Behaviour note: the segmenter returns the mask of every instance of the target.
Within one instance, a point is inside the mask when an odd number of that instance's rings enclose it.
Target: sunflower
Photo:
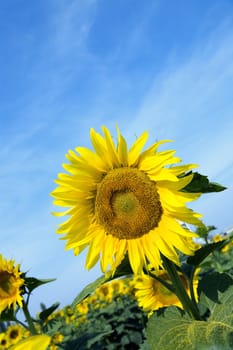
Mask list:
[[[183,305],[176,295],[167,288],[160,282],[151,276],[143,275],[135,277],[133,283],[135,290],[135,295],[137,299],[139,306],[143,308],[144,311],[149,312],[157,310],[161,308],[173,305],[183,309]],[[166,282],[172,284],[167,273],[165,270],[159,270],[155,275]],[[193,283],[194,295],[197,302],[198,299],[197,289],[198,287],[198,271],[194,277]],[[190,296],[189,282],[187,278],[183,275],[179,274],[182,282],[183,283],[188,295]]]
[[[15,260],[8,260],[4,259],[0,253],[0,313],[7,308],[13,306],[14,310],[18,304],[21,308],[23,299],[21,295],[22,291],[21,289],[24,283],[24,279],[21,277],[21,273],[19,270],[19,264],[15,265]]]
[[[25,337],[25,330],[22,326],[15,324],[14,325],[10,325],[7,329],[6,333],[8,338],[9,343],[12,345],[12,344],[16,344],[20,340]]]
[[[94,150],[83,147],[76,147],[75,151],[69,150],[66,156],[70,164],[62,165],[68,173],[60,173],[55,181],[59,186],[51,193],[55,199],[54,204],[63,207],[67,207],[66,211],[53,213],[58,216],[68,216],[67,220],[59,225],[57,233],[64,234],[63,239],[67,240],[65,249],[73,249],[76,256],[87,247],[86,268],[90,269],[100,260],[101,268],[103,272],[109,271],[114,272],[127,252],[133,272],[137,274],[142,272],[143,266],[149,261],[156,269],[161,265],[161,253],[169,259],[178,264],[179,262],[177,250],[185,254],[191,255],[193,250],[192,243],[187,244],[187,238],[195,237],[193,233],[181,226],[180,222],[185,222],[196,225],[201,225],[200,215],[187,208],[185,203],[199,198],[200,194],[182,192],[183,188],[192,180],[193,175],[182,176],[196,166],[194,164],[173,166],[182,160],[174,155],[176,151],[158,151],[158,147],[169,140],[159,141],[143,151],[149,133],[144,132],[128,150],[126,141],[117,128],[117,145],[113,140],[108,129],[103,127],[103,136],[91,128],[90,137]]]
[[[3,332],[1,333],[0,334],[0,350],[4,350],[8,349],[9,345],[8,339],[6,334],[7,333]]]
[[[51,337],[50,336],[45,334],[40,334],[42,335],[37,335],[31,336],[26,339],[21,340],[20,342],[14,345],[9,349],[13,350],[32,350],[37,349],[44,350],[48,349],[48,347],[51,341]]]

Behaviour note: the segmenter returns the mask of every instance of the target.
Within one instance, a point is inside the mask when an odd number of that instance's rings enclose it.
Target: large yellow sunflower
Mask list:
[[[55,205],[67,207],[66,211],[53,214],[60,216],[68,216],[67,220],[58,227],[57,233],[66,235],[62,238],[67,240],[66,249],[73,249],[76,255],[89,245],[86,261],[86,266],[89,270],[100,260],[102,271],[114,271],[127,252],[133,272],[139,274],[148,260],[157,269],[161,264],[161,254],[178,264],[177,248],[181,253],[192,254],[192,247],[191,238],[195,235],[182,227],[180,221],[196,225],[200,224],[199,215],[186,207],[186,202],[196,200],[200,194],[194,193],[186,193],[181,191],[192,179],[192,175],[178,177],[193,168],[194,164],[173,166],[173,164],[182,161],[174,155],[176,151],[158,151],[158,147],[169,140],[158,141],[150,147],[142,151],[149,133],[144,132],[134,143],[128,151],[126,142],[118,128],[117,144],[115,145],[108,129],[103,127],[103,136],[91,128],[90,136],[94,151],[84,147],[77,147],[74,151],[70,150],[66,156],[70,163],[62,165],[68,173],[60,173],[56,182],[59,186],[51,193],[55,198]]]
[[[4,259],[0,253],[0,313],[7,308],[11,307],[12,305],[15,309],[18,304],[21,308],[23,299],[21,294],[22,290],[21,289],[24,283],[24,279],[21,277],[21,273],[19,270],[19,264],[15,265],[15,260],[8,260]]]
[[[135,277],[133,285],[135,289],[135,295],[137,299],[139,305],[147,312],[155,311],[160,308],[169,306],[173,305],[183,309],[183,305],[177,296],[169,290],[160,282],[154,278],[150,276],[146,275],[142,275],[139,277]],[[168,283],[172,283],[171,282],[167,273],[165,270],[159,270],[156,274],[158,277]],[[193,281],[193,285],[195,300],[198,301],[198,296],[197,292],[198,284],[198,273],[196,273]],[[189,283],[187,278],[180,274],[181,280],[189,296],[190,296],[190,292]]]

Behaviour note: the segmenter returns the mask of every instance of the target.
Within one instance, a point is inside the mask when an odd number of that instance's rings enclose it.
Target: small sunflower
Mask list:
[[[212,239],[212,241],[216,243],[219,242],[226,240],[229,237],[225,236],[224,236],[220,234],[216,234]],[[220,250],[222,253],[226,253],[232,248],[233,244],[233,241],[229,241],[231,242],[227,244]]]
[[[8,338],[9,343],[11,344],[15,344],[25,336],[25,329],[21,326],[16,324],[14,325],[10,325],[7,329],[6,333]]]
[[[9,345],[8,338],[5,332],[1,333],[0,334],[0,350],[4,350],[8,349]]]
[[[148,261],[156,268],[162,265],[160,253],[177,264],[179,263],[177,250],[185,254],[191,255],[193,251],[192,243],[187,244],[187,239],[196,235],[181,226],[180,221],[196,225],[201,225],[200,215],[187,208],[185,203],[199,198],[200,194],[182,192],[183,188],[192,180],[193,174],[180,177],[193,168],[194,164],[174,166],[180,159],[174,156],[175,151],[158,151],[158,147],[169,140],[158,141],[150,147],[142,151],[149,133],[144,132],[134,143],[128,151],[126,142],[118,128],[117,144],[115,145],[108,129],[103,127],[103,136],[91,128],[90,136],[94,151],[84,147],[77,147],[74,151],[70,150],[66,156],[70,163],[62,165],[68,173],[60,173],[56,182],[58,186],[52,193],[55,205],[68,208],[65,212],[53,213],[58,216],[64,215],[70,217],[58,227],[57,233],[66,235],[62,238],[67,240],[66,249],[73,249],[76,256],[87,247],[89,247],[86,259],[86,266],[89,270],[100,260],[101,268],[103,272],[115,270],[127,252],[133,272],[137,274],[142,272],[143,267]]]
[[[56,333],[52,336],[49,346],[49,350],[56,350],[60,349],[60,346],[58,345],[57,344],[62,342],[64,338],[64,335],[60,333]]]
[[[83,300],[78,304],[76,305],[76,309],[78,313],[82,315],[86,315],[87,314],[89,310],[89,306],[87,300],[85,299]]]
[[[19,270],[19,264],[15,265],[15,260],[8,260],[4,259],[0,253],[0,313],[7,308],[13,306],[14,310],[18,304],[21,308],[23,299],[21,293],[22,293],[21,289],[24,283],[24,279],[21,277],[21,273]]]
[[[183,305],[176,295],[168,289],[160,282],[154,278],[150,276],[146,275],[142,275],[134,278],[135,295],[137,299],[139,306],[143,308],[144,311],[149,312],[157,310],[161,308],[173,305],[183,309]],[[158,277],[168,283],[172,283],[171,282],[168,275],[165,270],[159,270],[156,274]],[[197,302],[198,299],[197,289],[198,287],[198,274],[196,272],[193,282],[194,295]],[[180,277],[182,281],[189,296],[190,296],[189,282],[186,277],[180,274]]]

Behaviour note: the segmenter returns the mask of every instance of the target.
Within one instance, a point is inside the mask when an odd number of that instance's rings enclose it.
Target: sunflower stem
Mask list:
[[[22,307],[26,320],[28,324],[28,328],[32,336],[33,335],[39,334],[37,332],[31,316],[29,312],[27,304],[23,301],[23,307]]]
[[[193,303],[186,291],[183,283],[178,274],[175,264],[164,256],[162,256],[163,263],[166,270],[175,288],[175,293],[181,302],[185,311],[189,314],[190,317],[196,320],[202,320],[198,309],[196,304]]]
[[[17,318],[15,315],[13,319],[14,322],[19,324],[26,329],[29,330],[29,327],[24,323],[18,319]]]
[[[163,285],[169,290],[173,293],[175,293],[175,289],[173,285],[170,283],[168,283],[163,279],[158,276],[157,276],[149,271],[147,271],[147,275],[148,275],[159,282]]]

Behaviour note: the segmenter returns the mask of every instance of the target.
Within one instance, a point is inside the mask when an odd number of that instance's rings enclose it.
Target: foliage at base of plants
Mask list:
[[[189,257],[182,267],[186,273],[195,265],[200,267],[198,292],[199,290],[199,300],[198,307],[201,313],[202,321],[193,320],[184,312],[175,307],[168,307],[154,313],[149,319],[145,330],[146,340],[139,350],[184,350],[228,350],[233,349],[233,244],[231,239],[219,234],[215,234],[210,239],[207,235],[205,242],[195,254],[193,257]]]
[[[102,349],[111,350],[138,349],[143,340],[143,335],[142,331],[145,325],[146,317],[139,308],[135,300],[128,296],[124,295],[115,299],[104,307],[95,309],[93,306],[86,316],[86,320],[81,321],[79,324],[75,325],[75,321],[69,324],[64,324],[64,320],[61,319],[56,321],[53,326],[57,328],[58,332],[62,332],[64,336],[64,340],[60,347],[66,350]]]
[[[128,281],[120,280],[116,280],[109,283],[104,284],[75,307],[67,306],[60,310],[50,313],[46,310],[51,310],[42,305],[42,310],[34,321],[37,323],[37,330],[41,333],[45,333],[51,336],[50,350],[56,350],[60,349],[69,350],[103,349],[110,350],[125,350],[123,349],[135,350],[139,349],[144,339],[143,330],[147,321],[147,315],[138,307],[137,302],[132,293],[132,288]],[[0,339],[0,349],[8,350],[13,343],[6,330],[6,323],[1,323],[4,333],[3,346]],[[25,338],[30,334],[21,327],[21,338]]]

